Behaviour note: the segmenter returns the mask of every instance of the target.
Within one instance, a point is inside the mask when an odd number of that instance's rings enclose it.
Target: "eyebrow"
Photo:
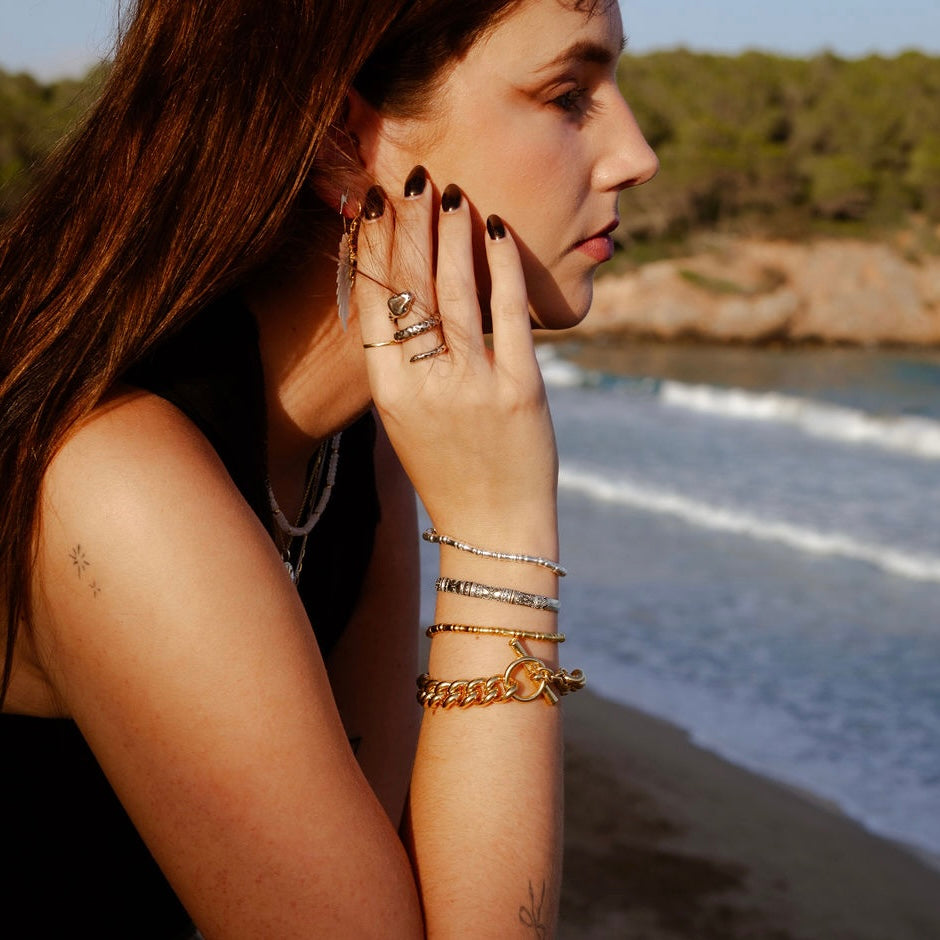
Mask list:
[[[585,63],[606,66],[611,64],[625,51],[627,44],[626,36],[622,36],[618,47],[615,52],[611,47],[592,41],[582,40],[574,43],[549,62],[537,70],[541,72],[571,63]]]

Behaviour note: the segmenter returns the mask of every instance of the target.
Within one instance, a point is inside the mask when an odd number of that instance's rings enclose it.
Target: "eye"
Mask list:
[[[551,103],[566,112],[573,113],[578,113],[583,112],[585,108],[587,89],[583,87],[578,87],[565,92],[553,99]]]

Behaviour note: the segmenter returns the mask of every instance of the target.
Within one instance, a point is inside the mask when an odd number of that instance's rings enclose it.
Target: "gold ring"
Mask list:
[[[379,348],[396,345],[400,345],[400,341],[396,340],[389,340],[391,341],[386,341],[371,343],[364,343],[362,346],[363,349]]]

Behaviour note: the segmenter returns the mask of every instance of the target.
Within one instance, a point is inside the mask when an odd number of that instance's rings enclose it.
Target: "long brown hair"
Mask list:
[[[417,116],[433,101],[434,80],[518,0],[136,0],[99,101],[76,132],[57,149],[33,193],[0,234],[0,480],[5,491],[0,517],[0,588],[6,599],[6,638],[0,705],[10,682],[18,625],[29,624],[28,591],[42,477],[65,435],[148,350],[222,294],[237,287],[299,237],[299,220],[309,232],[310,213],[331,211],[316,199],[317,183],[341,169],[342,107],[351,86],[383,112]]]

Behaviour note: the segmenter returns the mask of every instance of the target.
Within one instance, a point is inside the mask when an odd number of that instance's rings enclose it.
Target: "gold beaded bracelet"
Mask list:
[[[439,623],[429,626],[425,632],[428,639],[443,633],[461,633],[496,636],[513,639],[521,639],[559,643],[565,642],[566,636],[562,633],[548,633],[500,627],[445,623]]]
[[[417,702],[426,709],[483,706],[513,701],[532,702],[542,696],[551,705],[557,704],[561,696],[583,689],[587,681],[580,668],[569,674],[565,669],[554,670],[539,658],[528,655],[517,638],[509,643],[516,656],[501,675],[467,680],[437,680],[424,673],[417,680]],[[531,682],[535,683],[535,691],[525,694],[515,676],[520,668],[524,670]]]

